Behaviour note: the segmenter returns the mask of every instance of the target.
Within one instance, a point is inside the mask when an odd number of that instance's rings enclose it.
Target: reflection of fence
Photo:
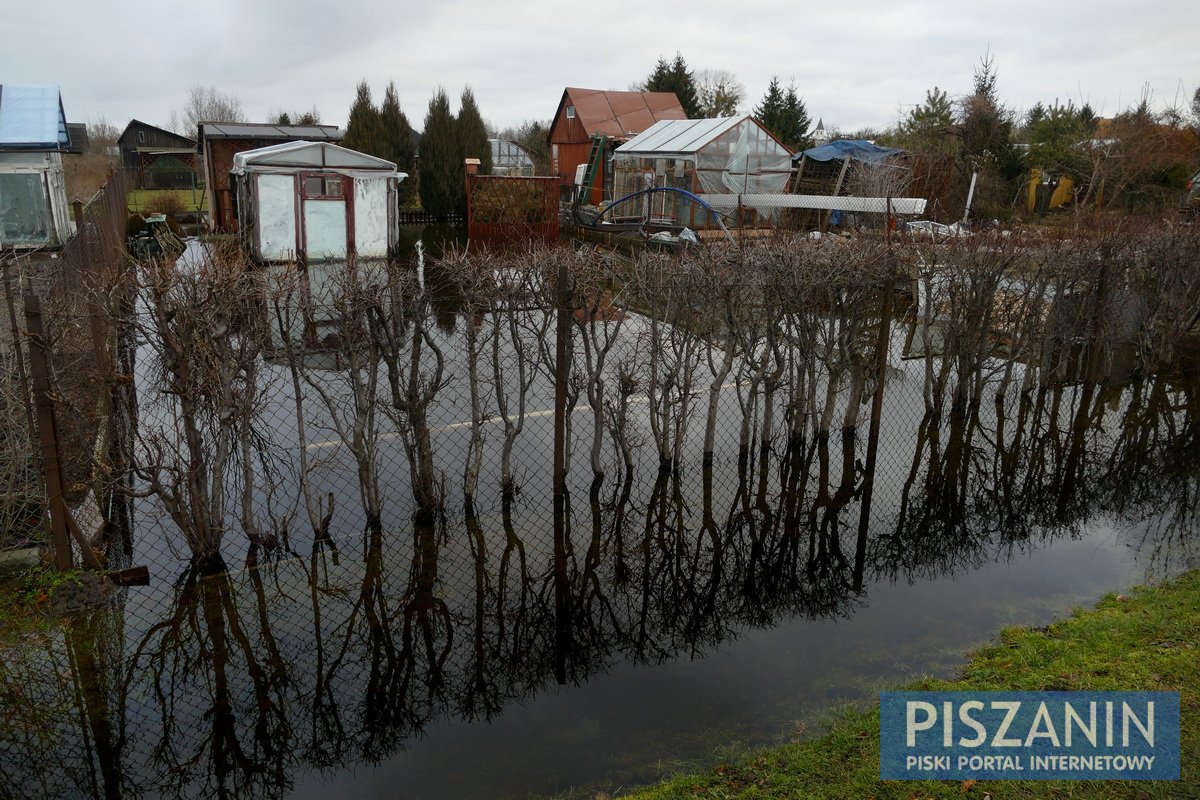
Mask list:
[[[1098,506],[1142,533],[1187,549],[1197,527],[1195,505],[1171,501],[1196,495],[1200,395],[1182,349],[1200,300],[1200,280],[1191,263],[1200,231],[1110,232],[1084,242],[978,236],[941,243],[789,237],[629,259],[590,249],[467,250],[377,268],[331,264],[316,296],[302,273],[260,273],[229,252],[173,264],[137,264],[140,303],[105,306],[138,346],[136,361],[105,361],[108,386],[137,386],[138,405],[113,402],[113,416],[131,421],[123,463],[105,459],[99,477],[131,499],[126,538],[96,543],[111,563],[119,541],[137,563],[153,562],[155,582],[135,604],[113,606],[64,640],[4,661],[17,676],[11,706],[26,724],[58,702],[51,721],[63,749],[94,742],[65,758],[17,725],[4,743],[16,769],[0,771],[0,794],[65,794],[125,790],[181,796],[220,786],[241,795],[285,791],[300,769],[379,760],[439,717],[487,718],[551,681],[581,681],[621,658],[652,662],[717,645],[733,632],[793,615],[847,613],[871,582],[937,575],[1078,530]],[[315,302],[334,333],[315,350],[288,334]],[[85,302],[122,286],[82,282]],[[1129,358],[1132,385],[1113,380],[1120,360]],[[87,303],[54,324],[87,321]],[[87,673],[87,693],[73,691],[72,672]]]
[[[473,241],[494,245],[534,241],[546,243],[557,240],[559,219],[557,178],[520,177],[470,174],[467,178],[467,218],[468,236]]]

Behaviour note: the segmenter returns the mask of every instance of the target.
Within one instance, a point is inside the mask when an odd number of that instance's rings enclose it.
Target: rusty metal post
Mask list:
[[[49,366],[46,351],[40,299],[31,293],[24,297],[26,322],[29,331],[32,384],[38,422],[37,426],[43,476],[45,484],[55,562],[59,570],[71,569],[73,565],[59,457],[53,406],[49,396]]]

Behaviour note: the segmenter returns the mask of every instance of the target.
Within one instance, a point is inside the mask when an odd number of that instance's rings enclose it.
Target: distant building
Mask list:
[[[221,233],[235,233],[238,228],[235,216],[235,195],[231,188],[229,174],[234,165],[234,156],[238,153],[292,141],[339,142],[344,134],[334,125],[278,125],[263,123],[200,122],[198,127],[196,148],[201,157],[208,201],[210,230]]]
[[[197,182],[196,165],[196,141],[187,137],[143,122],[133,118],[117,140],[121,163],[126,172],[130,187],[144,189],[174,189],[193,188]]]
[[[507,176],[532,176],[534,171],[534,163],[529,153],[519,145],[512,141],[497,139],[489,139],[492,157],[492,175]]]
[[[608,165],[617,146],[662,120],[687,120],[687,115],[673,92],[608,91],[568,87],[564,91],[550,128],[548,139],[551,150],[551,172],[560,179],[564,198],[572,195],[580,167],[586,169],[594,153],[597,159],[597,169],[587,201],[597,203],[612,189],[612,175]]]
[[[18,86],[0,84],[0,249],[59,247],[74,234],[68,203],[61,154],[79,151],[72,141],[58,86]]]

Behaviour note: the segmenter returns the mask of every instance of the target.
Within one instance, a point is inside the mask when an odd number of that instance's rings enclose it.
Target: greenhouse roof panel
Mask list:
[[[322,169],[327,168],[396,172],[396,165],[392,162],[327,142],[292,141],[238,153],[234,157],[234,170],[244,170],[248,168]]]
[[[650,154],[654,153],[675,154],[696,152],[721,135],[748,119],[748,117],[732,117],[691,120],[664,120],[656,123],[641,134],[617,148],[616,152],[620,154]]]
[[[58,86],[19,86],[7,84],[0,86],[0,149],[54,150],[65,149],[70,146],[70,140]]]

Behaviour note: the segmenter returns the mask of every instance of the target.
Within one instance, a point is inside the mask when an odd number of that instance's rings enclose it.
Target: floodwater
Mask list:
[[[901,359],[904,336],[892,336],[879,436],[859,429],[742,451],[737,430],[747,408],[762,420],[736,377],[718,390],[715,408],[723,422],[711,466],[692,456],[672,470],[659,470],[646,402],[628,407],[636,463],[631,473],[606,448],[604,480],[595,481],[587,459],[592,417],[583,400],[571,413],[573,451],[565,509],[552,502],[547,466],[553,436],[547,379],[530,384],[527,426],[513,446],[519,493],[502,492],[496,427],[488,429],[474,514],[463,511],[460,456],[469,449],[463,363],[452,361],[431,435],[446,486],[445,518],[417,525],[404,432],[381,427],[375,438],[383,514],[370,525],[342,418],[333,371],[293,381],[285,364],[261,364],[265,438],[278,475],[304,475],[334,520],[324,540],[307,531],[296,481],[255,484],[252,504],[268,537],[227,536],[221,551],[228,572],[201,576],[159,497],[135,504],[132,562],[151,566],[152,580],[57,632],[1,645],[0,795],[16,797],[296,797],[494,798],[619,790],[730,756],[740,749],[809,735],[832,709],[923,674],[952,675],[970,648],[992,641],[1002,625],[1041,625],[1103,595],[1197,566],[1196,513],[1200,479],[1200,385],[1168,375],[1121,385],[1073,384],[1016,392],[931,419],[922,400],[923,362]],[[175,421],[165,399],[141,398],[142,433]],[[460,318],[430,337],[450,352],[470,321]],[[646,321],[630,314],[622,335],[641,340]],[[698,422],[681,436],[694,454],[704,427]],[[139,382],[154,380],[153,358],[139,356]],[[877,449],[871,492],[863,492],[872,443]],[[307,407],[303,430],[282,410]],[[839,394],[826,382],[813,395]]]

